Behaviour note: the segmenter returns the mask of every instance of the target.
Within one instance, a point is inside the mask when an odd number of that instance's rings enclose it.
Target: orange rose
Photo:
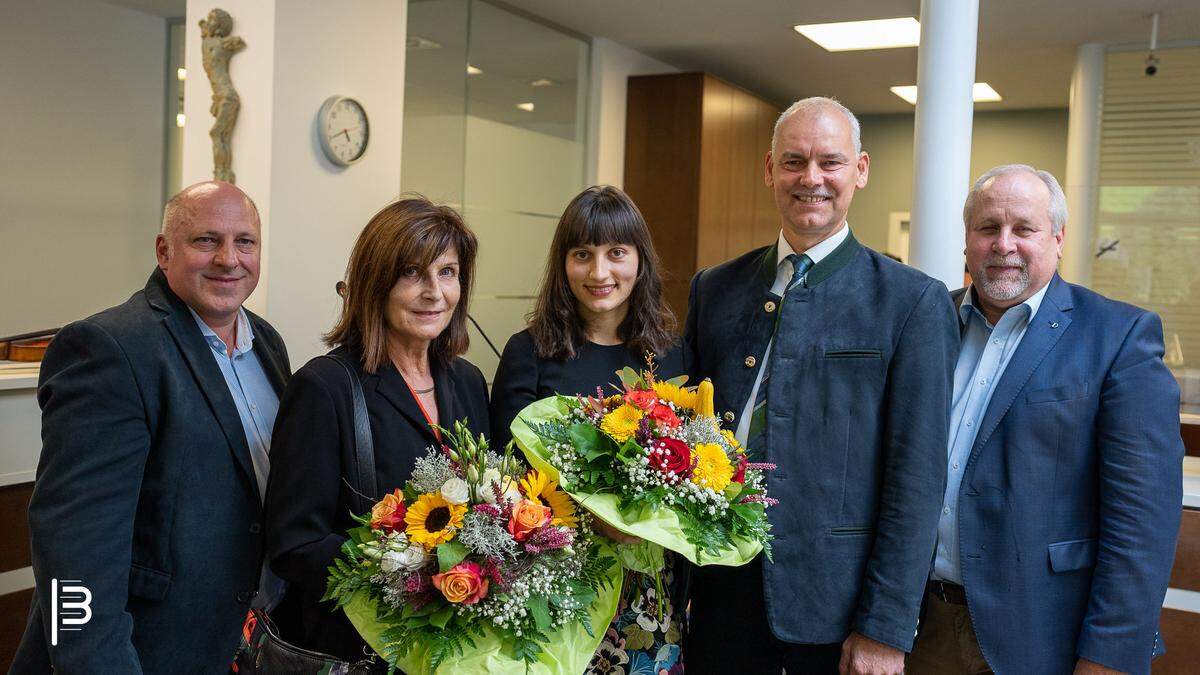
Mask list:
[[[513,507],[512,514],[508,524],[508,531],[518,543],[525,541],[533,531],[550,524],[552,517],[552,508],[524,498]]]
[[[487,595],[489,584],[488,579],[483,576],[481,567],[476,563],[467,561],[456,565],[446,572],[432,575],[432,583],[450,603],[469,605],[475,604]]]
[[[649,410],[657,404],[657,393],[651,390],[633,390],[625,394],[625,401],[631,405],[645,411]]]
[[[388,532],[403,531],[405,527],[406,506],[403,500],[403,492],[397,488],[393,493],[385,495],[383,499],[374,505],[371,512],[370,528],[375,529],[381,529]]]

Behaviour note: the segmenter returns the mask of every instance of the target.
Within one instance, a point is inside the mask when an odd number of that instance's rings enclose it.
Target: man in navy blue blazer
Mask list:
[[[260,225],[256,206],[241,190],[225,182],[206,182],[189,187],[168,201],[156,247],[158,264],[144,288],[122,304],[66,326],[53,338],[41,367],[38,398],[42,411],[42,450],[28,512],[36,589],[25,634],[14,658],[11,673],[228,673],[248,609],[276,600],[283,584],[264,570],[263,496],[269,469],[268,453],[275,413],[290,370],[283,341],[270,324],[241,307],[259,279]]]
[[[1179,388],[1163,361],[1162,325],[1156,315],[1065,282],[1056,274],[1068,214],[1064,194],[1052,174],[1023,165],[1004,165],[986,172],[975,184],[964,205],[967,266],[974,282],[954,295],[961,327],[961,348],[955,372],[948,455],[948,476],[935,556],[920,633],[906,666],[909,673],[1148,673],[1152,657],[1163,650],[1156,628],[1170,573],[1181,515],[1183,447],[1179,432]]]
[[[692,283],[685,337],[698,376],[714,381],[717,408],[752,458],[779,465],[767,474],[769,492],[780,503],[767,511],[775,534],[773,562],[759,560],[740,568],[709,566],[693,570],[691,619],[683,653],[689,673],[800,673],[899,674],[913,639],[930,563],[944,482],[950,383],[959,335],[947,289],[940,282],[860,245],[845,220],[855,190],[866,186],[870,158],[861,148],[858,122],[850,111],[829,98],[797,101],[779,119],[763,171],[781,219],[777,242],[697,274]]]

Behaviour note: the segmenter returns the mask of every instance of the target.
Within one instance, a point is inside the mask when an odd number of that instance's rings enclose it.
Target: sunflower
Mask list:
[[[719,445],[702,443],[696,445],[693,455],[696,465],[693,470],[691,477],[691,481],[703,487],[710,488],[717,492],[722,492],[731,480],[735,472],[734,468],[725,452]]]
[[[680,386],[663,381],[656,381],[653,386],[654,390],[659,398],[675,405],[677,409],[683,409],[694,410],[697,401],[695,392]]]
[[[558,526],[575,527],[579,524],[574,503],[566,493],[558,489],[557,482],[551,479],[548,474],[533,468],[520,483],[521,490],[527,498],[539,504],[545,503],[552,509],[552,524]]]
[[[445,500],[440,494],[432,493],[419,496],[416,501],[409,506],[405,517],[406,533],[410,541],[421,544],[427,549],[432,549],[439,545],[452,539],[463,524],[463,519],[467,508],[465,504],[453,504]]]
[[[623,443],[633,436],[637,429],[644,412],[629,404],[623,404],[604,416],[601,422],[601,429],[619,443]]]

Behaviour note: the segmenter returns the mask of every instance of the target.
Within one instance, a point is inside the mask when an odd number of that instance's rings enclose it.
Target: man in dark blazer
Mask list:
[[[15,673],[226,673],[238,644],[240,628],[259,588],[263,562],[262,502],[273,413],[290,370],[282,339],[264,320],[241,308],[259,277],[260,225],[256,208],[246,195],[230,184],[211,182],[191,186],[168,202],[156,248],[159,265],[145,287],[123,304],[67,326],[52,341],[41,368],[38,398],[42,411],[43,446],[29,511],[36,591],[28,625],[11,669]],[[83,586],[91,595],[88,609],[60,610],[86,594],[53,597],[68,586]]]
[[[1005,165],[985,173],[970,192],[964,210],[967,262],[973,285],[955,293],[963,339],[955,373],[946,491],[938,532],[938,543],[920,635],[907,663],[909,673],[1148,673],[1152,656],[1163,649],[1156,626],[1168,583],[1181,516],[1183,448],[1179,428],[1179,387],[1165,365],[1161,322],[1156,315],[1065,282],[1056,273],[1067,217],[1066,200],[1054,176],[1025,165]]]
[[[844,221],[855,189],[866,186],[870,157],[861,151],[857,119],[831,98],[798,101],[779,118],[765,168],[765,181],[773,190],[782,225],[778,242],[697,274],[691,287],[685,339],[695,358],[697,376],[714,380],[717,408],[753,457],[779,465],[767,474],[770,495],[780,503],[768,510],[775,537],[773,562],[760,560],[741,568],[703,567],[693,570],[691,623],[684,651],[688,672],[819,673],[900,673],[913,638],[933,548],[944,479],[950,381],[957,345],[957,328],[947,290],[942,283],[858,244]]]

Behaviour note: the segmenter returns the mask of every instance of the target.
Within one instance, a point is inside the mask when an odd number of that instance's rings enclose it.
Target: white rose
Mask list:
[[[510,503],[515,503],[520,501],[526,497],[520,492],[516,481],[512,481],[510,480],[504,492],[504,499]]]
[[[452,504],[466,504],[469,500],[469,488],[467,482],[460,478],[455,477],[446,481],[441,488],[440,492],[443,499]]]
[[[393,573],[400,570],[412,572],[417,570],[424,566],[427,558],[423,548],[418,545],[411,545],[401,551],[394,551],[390,550],[384,554],[381,560],[381,568],[386,573]]]

